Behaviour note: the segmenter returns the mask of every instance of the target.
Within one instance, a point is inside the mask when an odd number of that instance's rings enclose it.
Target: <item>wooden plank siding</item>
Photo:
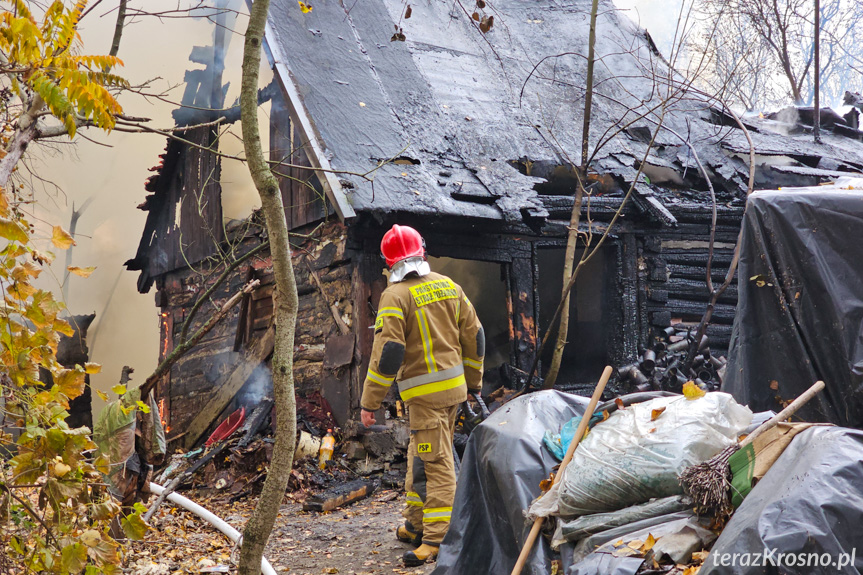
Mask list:
[[[302,137],[290,117],[290,113],[284,103],[282,92],[278,91],[272,101],[270,128],[270,159],[273,163],[273,169],[279,179],[288,226],[292,230],[323,219],[331,211],[317,176],[313,170],[299,168],[294,166],[312,166],[307,154],[307,142],[302,141]],[[290,165],[279,165],[280,161]]]
[[[220,306],[250,279],[259,279],[262,285],[239,305],[191,351],[176,363],[165,383],[159,388],[160,398],[168,408],[169,439],[176,438],[211,401],[216,391],[228,381],[242,354],[262,338],[272,323],[274,288],[272,261],[268,252],[264,250],[234,270],[212,296],[213,301],[203,306],[189,328],[190,334],[199,328],[216,306]],[[299,307],[294,353],[294,370],[296,393],[304,397],[321,390],[327,395],[322,383],[327,376],[337,377],[350,391],[349,401],[344,403],[346,413],[350,410],[350,403],[360,401],[355,388],[343,374],[352,374],[353,362],[330,369],[324,367],[326,341],[340,333],[329,306],[336,304],[342,320],[354,331],[356,254],[347,249],[347,232],[343,225],[335,221],[326,224],[309,239],[297,243],[293,252],[293,263],[297,280]],[[219,274],[219,270],[184,270],[170,272],[159,278],[157,300],[161,305],[164,345],[169,352],[178,341],[183,324],[197,298]],[[251,377],[214,420],[218,422],[242,403],[249,392]],[[237,251],[240,255],[258,246],[263,239],[255,233],[248,232]],[[309,267],[315,270],[326,293],[326,300],[317,284],[310,276]],[[310,226],[299,233],[313,232]],[[269,386],[263,393],[272,393]],[[202,437],[212,429],[212,423]],[[332,389],[333,395],[342,390]],[[272,386],[268,374],[267,385]]]

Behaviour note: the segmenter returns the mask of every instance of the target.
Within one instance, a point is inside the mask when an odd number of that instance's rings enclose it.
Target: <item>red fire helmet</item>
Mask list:
[[[425,257],[425,243],[421,235],[412,227],[395,224],[384,236],[381,243],[381,253],[386,262],[389,269],[398,262],[410,257]]]

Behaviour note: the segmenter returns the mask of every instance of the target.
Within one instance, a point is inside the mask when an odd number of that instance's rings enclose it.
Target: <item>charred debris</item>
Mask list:
[[[550,62],[528,81],[526,64],[560,52],[556,40],[563,35],[586,45],[582,6],[535,5],[511,0],[495,3],[509,33],[481,36],[434,4],[414,6],[410,39],[389,43],[398,9],[385,0],[358,3],[347,13],[339,3],[322,3],[301,19],[289,0],[273,0],[265,43],[276,78],[261,98],[270,102],[270,158],[279,175],[293,246],[300,301],[294,354],[301,431],[320,438],[329,427],[340,430],[338,460],[324,471],[341,481],[375,472],[394,477],[406,441],[400,403],[392,396],[377,418],[387,430],[364,434],[355,423],[379,297],[386,284],[378,246],[384,231],[394,223],[412,224],[426,237],[432,268],[460,282],[477,308],[489,339],[483,394],[492,406],[522,387],[560,295],[562,261],[576,182],[568,157],[576,157],[581,143],[572,129],[555,133],[543,111],[557,109],[557,118],[580,126],[582,103],[571,87],[584,85],[581,61]],[[668,105],[664,125],[650,145],[655,123],[635,122],[600,143],[599,133],[652,97],[653,78],[634,73],[620,89],[610,70],[643,70],[663,63],[646,32],[615,10],[601,10],[600,47],[608,52],[600,80],[607,97],[594,99],[591,172],[579,232],[600,235],[620,212],[607,244],[580,276],[572,294],[568,344],[556,388],[589,394],[603,365],[620,366],[609,394],[651,389],[676,390],[689,379],[715,390],[721,383],[737,298],[735,283],[720,297],[696,359],[684,370],[682,352],[707,307],[707,262],[713,233],[712,281],[719,283],[730,264],[743,213],[749,173],[750,136],[755,156],[755,187],[813,186],[839,176],[863,172],[863,133],[859,128],[860,96],[848,95],[855,109],[844,117],[822,111],[823,143],[812,143],[806,109],[797,108],[766,117],[737,118],[708,96],[686,92]],[[181,448],[188,457],[227,417],[244,408],[246,420],[270,393],[269,362],[273,349],[273,271],[262,227],[255,216],[243,221],[223,221],[219,156],[206,150],[217,143],[213,127],[198,127],[181,134],[196,146],[171,139],[146,186],[147,221],[137,253],[126,265],[139,273],[139,291],[154,291],[161,322],[160,360],[179,343],[192,310],[218,307],[250,279],[261,284],[159,382],[155,391],[170,450]],[[269,448],[265,422],[247,444],[234,435],[228,457],[213,458],[193,480],[240,496],[254,485]],[[192,56],[217,72],[217,83],[192,73],[184,102],[201,108],[202,94],[223,94],[215,47],[196,49]],[[292,486],[326,488],[329,480],[312,464],[299,463]],[[207,314],[198,312],[187,329],[200,326]],[[188,108],[177,123],[192,125]],[[717,193],[714,207],[705,175]],[[625,191],[634,184],[631,199],[624,204]]]

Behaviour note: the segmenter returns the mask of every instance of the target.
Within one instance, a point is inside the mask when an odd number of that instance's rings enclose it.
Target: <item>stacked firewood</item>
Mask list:
[[[656,334],[653,347],[643,351],[638,361],[618,368],[619,383],[628,385],[636,391],[664,390],[679,393],[686,382],[691,381],[706,391],[718,391],[721,385],[727,361],[724,356],[716,356],[711,353],[706,335],[702,336],[697,351],[690,365],[686,365],[687,354],[694,343],[694,334],[680,326],[672,326]]]

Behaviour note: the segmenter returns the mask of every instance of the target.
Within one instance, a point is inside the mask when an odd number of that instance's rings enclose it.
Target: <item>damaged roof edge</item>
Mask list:
[[[275,40],[275,36],[268,17],[265,30],[265,45],[272,62],[274,72],[279,81],[286,96],[291,118],[302,135],[303,140],[308,141],[310,150],[308,156],[313,167],[318,169],[319,179],[327,196],[333,204],[336,212],[342,222],[355,218],[356,214],[341,184],[332,169],[323,149],[323,146],[301,99],[288,67],[280,46]]]

